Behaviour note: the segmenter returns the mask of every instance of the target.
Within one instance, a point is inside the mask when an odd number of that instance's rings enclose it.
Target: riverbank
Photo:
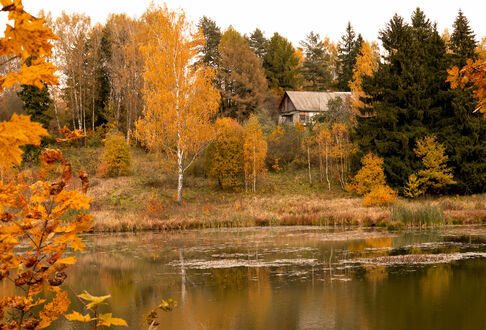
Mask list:
[[[101,152],[101,148],[71,148],[64,152],[72,162],[74,170],[87,169],[90,175],[91,189],[87,192],[93,200],[90,212],[94,217],[94,231],[100,232],[197,229],[208,228],[294,225],[379,226],[395,229],[407,226],[421,227],[448,224],[473,224],[486,223],[486,194],[481,195],[445,197],[412,201],[401,199],[390,207],[363,207],[361,198],[350,195],[337,186],[329,191],[325,185],[320,183],[317,171],[313,175],[314,184],[310,185],[307,170],[292,169],[278,173],[268,172],[264,180],[259,184],[257,193],[247,193],[243,191],[222,191],[210,180],[203,175],[202,164],[198,164],[187,173],[185,180],[184,194],[185,202],[181,208],[175,201],[176,176],[167,176],[168,171],[161,169],[157,158],[138,149],[132,149],[131,172],[129,176],[113,178],[98,177],[97,172]]]

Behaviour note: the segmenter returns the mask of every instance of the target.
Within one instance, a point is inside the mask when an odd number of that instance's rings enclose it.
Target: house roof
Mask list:
[[[329,100],[336,97],[344,97],[353,95],[351,92],[320,92],[298,91],[286,91],[284,97],[282,103],[285,98],[285,95],[287,95],[295,107],[297,111],[328,111],[327,105]]]

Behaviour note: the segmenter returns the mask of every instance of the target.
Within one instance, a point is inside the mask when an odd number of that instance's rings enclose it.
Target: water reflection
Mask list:
[[[180,304],[173,312],[163,314],[159,321],[168,329],[438,329],[474,329],[483,327],[485,315],[482,308],[486,297],[484,282],[486,272],[486,228],[461,229],[393,234],[377,231],[338,231],[322,228],[290,227],[235,230],[214,230],[177,233],[163,233],[96,235],[87,236],[88,251],[78,256],[79,261],[71,270],[69,285],[75,293],[86,290],[95,295],[111,294],[110,307],[114,315],[124,317],[132,328],[136,329],[143,316],[163,299],[171,297]],[[59,321],[53,326],[60,329],[81,328]],[[413,264],[414,258],[433,261]],[[82,309],[73,298],[74,308]],[[5,286],[0,290],[4,293],[11,289]]]

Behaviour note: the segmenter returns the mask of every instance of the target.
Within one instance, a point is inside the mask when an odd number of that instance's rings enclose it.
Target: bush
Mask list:
[[[99,168],[99,175],[104,176],[111,176],[111,177],[128,175],[130,171],[130,160],[131,158],[129,145],[125,142],[125,138],[121,135],[117,134],[110,134],[107,138],[105,143],[105,147],[102,158],[102,162]]]
[[[274,128],[268,138],[267,167],[272,168],[275,159],[279,159],[279,167],[286,169],[292,164],[293,169],[304,168],[307,166],[306,156],[301,147],[303,134],[295,126],[288,124],[283,124]],[[304,161],[299,161],[300,158]]]
[[[371,153],[369,153],[363,157],[361,161],[362,167],[351,181],[347,188],[349,191],[363,196],[371,192],[374,187],[385,186],[385,177],[383,167],[383,159]]]
[[[364,198],[363,204],[365,207],[380,206],[384,206],[389,205],[395,202],[397,198],[397,192],[385,185],[381,185],[379,186],[375,186]]]
[[[216,121],[215,126],[217,133],[215,140],[209,147],[206,153],[205,164],[206,172],[209,178],[216,179],[221,189],[228,188],[234,188],[241,185],[243,177],[243,155],[244,129],[238,122],[230,118],[220,118]]]

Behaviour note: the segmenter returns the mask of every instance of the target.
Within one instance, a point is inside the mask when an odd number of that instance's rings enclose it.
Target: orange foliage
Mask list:
[[[183,174],[213,138],[214,132],[210,119],[218,110],[220,96],[213,83],[215,76],[214,70],[201,65],[194,66],[200,47],[205,43],[201,31],[194,31],[183,12],[174,12],[167,9],[152,5],[143,16],[146,27],[148,43],[141,48],[145,61],[144,79],[145,85],[143,92],[146,105],[143,115],[136,123],[136,134],[147,148],[153,151],[160,152],[167,156],[169,164],[177,166],[178,178],[177,202],[182,203]]]
[[[476,111],[480,111],[486,118],[486,51],[483,51],[480,55],[479,59],[475,61],[468,59],[466,66],[459,70],[458,66],[448,70],[449,76],[447,81],[451,83],[451,87],[455,88],[459,87],[464,88],[466,85],[471,84],[475,86],[474,95],[478,100],[478,103]]]
[[[385,185],[380,185],[374,187],[369,193],[364,196],[363,206],[367,207],[378,206],[384,206],[389,205],[395,202],[397,198],[397,192]]]
[[[248,184],[252,181],[253,192],[256,192],[257,177],[264,175],[266,171],[265,164],[265,160],[267,152],[267,143],[263,135],[260,124],[257,117],[252,113],[245,128],[244,143],[244,162],[245,182],[246,190],[248,190]]]
[[[61,258],[68,247],[80,252],[85,246],[78,234],[91,230],[92,217],[82,212],[89,208],[91,200],[85,194],[89,185],[86,172],[81,172],[82,190],[64,190],[72,178],[71,165],[63,159],[61,150],[45,149],[40,158],[42,163],[41,180],[34,183],[25,182],[28,175],[22,174],[0,179],[0,279],[13,285],[25,294],[0,297],[0,329],[42,329],[47,327],[62,314],[66,312],[70,303],[66,292],[60,288],[67,276],[64,270],[76,261],[75,257]],[[20,0],[0,0],[2,11],[9,12],[9,20],[15,21],[13,26],[7,25],[4,37],[0,39],[0,56],[25,60],[33,57],[32,65],[28,67],[24,64],[18,73],[10,72],[0,78],[0,89],[7,88],[16,83],[34,85],[41,88],[46,84],[58,83],[54,73],[57,67],[45,62],[45,57],[51,56],[51,45],[47,40],[56,38],[49,28],[44,27],[44,20],[36,18],[25,12]],[[28,144],[39,145],[41,137],[48,135],[40,124],[31,122],[29,117],[13,115],[10,121],[0,123],[0,170],[2,174],[21,162],[23,151],[18,147]],[[70,210],[78,210],[76,218],[70,219],[67,215]],[[56,292],[55,297],[48,302],[46,291]],[[108,316],[105,325],[116,324]],[[48,180],[54,176],[55,180]]]
[[[24,11],[21,0],[0,0],[0,4],[4,7],[0,10],[8,13],[8,17],[9,21],[14,21],[12,25],[7,24],[4,34],[4,37],[0,38],[0,56],[4,56],[9,59],[5,62],[9,62],[16,58],[20,58],[24,62],[18,73],[9,70],[6,76],[0,76],[0,90],[10,87],[16,83],[31,85],[35,85],[42,90],[44,83],[51,84],[58,84],[58,79],[54,74],[58,69],[50,63],[46,62],[46,57],[51,56],[52,44],[48,41],[58,39],[47,26],[45,26],[46,21],[42,18],[37,18]],[[29,57],[35,58],[29,67],[25,62]]]
[[[374,187],[381,186],[385,186],[385,176],[383,168],[383,159],[371,153],[369,153],[362,158],[361,162],[363,166],[352,180],[352,181],[348,186],[348,190],[355,193],[359,195],[364,195],[370,192]]]
[[[352,104],[354,115],[356,116],[360,108],[365,107],[365,104],[359,99],[366,96],[362,89],[362,82],[364,76],[371,76],[376,70],[378,66],[379,61],[379,57],[378,46],[375,41],[372,43],[365,41],[362,45],[360,52],[357,57],[355,67],[353,71],[353,79],[350,83],[350,88],[353,93]]]

